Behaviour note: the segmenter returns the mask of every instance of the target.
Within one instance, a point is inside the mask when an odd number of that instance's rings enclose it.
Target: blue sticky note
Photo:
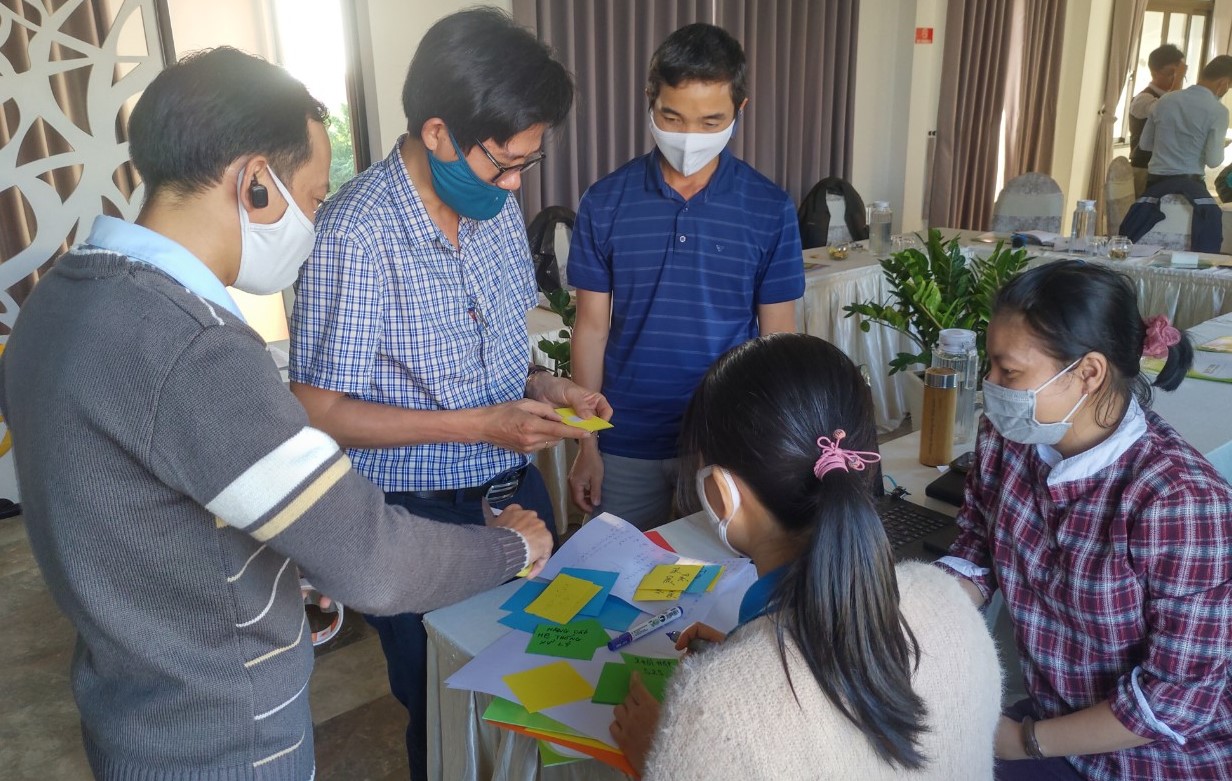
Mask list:
[[[542,624],[556,624],[548,619],[532,615],[521,610],[509,613],[498,620],[498,623],[533,634],[536,628]]]
[[[624,632],[631,626],[633,622],[643,615],[643,611],[626,603],[618,598],[609,596],[597,618],[600,623],[607,629],[619,632]]]
[[[499,609],[513,612],[522,611],[536,599],[547,587],[548,583],[539,581],[526,581]]]
[[[709,586],[720,573],[723,567],[718,564],[703,565],[698,574],[685,590],[684,593],[691,594],[697,594],[704,593]]]
[[[498,620],[498,623],[533,634],[536,627],[543,623],[554,623],[547,619],[526,613],[525,608],[539,596],[547,587],[548,583],[537,581],[527,581],[504,603],[499,608],[511,612]]]
[[[577,613],[581,616],[599,617],[602,612],[611,589],[615,584],[619,576],[617,572],[602,571],[579,568],[562,568],[561,573],[584,580],[600,586],[601,590]]]

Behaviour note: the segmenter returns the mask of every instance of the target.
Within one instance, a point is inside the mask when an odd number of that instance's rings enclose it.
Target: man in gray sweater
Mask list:
[[[432,610],[501,583],[530,564],[535,572],[550,553],[551,536],[536,515],[512,505],[485,527],[437,523],[385,504],[383,492],[357,474],[331,437],[310,426],[303,410],[284,388],[259,336],[246,325],[225,286],[266,294],[290,284],[313,243],[313,214],[327,192],[330,155],[323,106],[280,68],[225,47],[193,56],[159,74],[138,102],[130,122],[130,152],[146,186],[146,200],[135,225],[100,216],[86,242],[66,254],[30,295],[0,361],[0,406],[11,427],[29,538],[50,590],[78,632],[72,680],[91,766],[99,779],[158,781],[308,780],[314,776],[312,723],[306,691],[313,658],[296,569],[325,593],[360,610],[380,614]]]

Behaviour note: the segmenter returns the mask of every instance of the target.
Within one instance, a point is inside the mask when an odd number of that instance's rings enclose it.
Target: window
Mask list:
[[[1147,59],[1153,50],[1166,43],[1176,44],[1184,53],[1188,69],[1185,81],[1187,85],[1196,83],[1197,75],[1206,60],[1209,42],[1213,0],[1150,0],[1144,17],[1141,37],[1135,64],[1131,71],[1117,108],[1118,121],[1114,131],[1119,143],[1129,143],[1128,107],[1131,101],[1151,80]]]
[[[362,91],[358,84],[358,70],[354,64],[354,9],[352,3],[339,0],[276,0],[273,4],[280,62],[290,73],[303,82],[313,96],[322,101],[330,112],[328,131],[332,154],[329,189],[333,192],[368,165],[367,134],[363,122],[363,105],[357,105],[357,95],[362,101]]]

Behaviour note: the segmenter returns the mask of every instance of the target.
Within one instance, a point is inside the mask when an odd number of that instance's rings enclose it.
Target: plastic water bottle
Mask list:
[[[891,229],[893,214],[888,201],[874,201],[868,212],[869,242],[869,249],[875,256],[887,256],[891,250]]]
[[[932,367],[951,369],[956,373],[957,395],[953,436],[954,445],[969,442],[975,435],[975,395],[980,369],[976,335],[974,331],[963,329],[945,329],[940,331],[938,344],[933,351]]]
[[[1070,246],[1070,251],[1074,253],[1083,254],[1088,251],[1090,239],[1094,236],[1095,218],[1095,200],[1078,200],[1073,216]]]

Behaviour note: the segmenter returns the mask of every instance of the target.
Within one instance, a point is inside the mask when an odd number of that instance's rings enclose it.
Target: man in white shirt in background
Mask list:
[[[1197,84],[1186,89],[1168,94],[1160,98],[1142,133],[1139,145],[1141,149],[1152,152],[1146,182],[1147,188],[1171,177],[1184,177],[1203,182],[1206,167],[1222,166],[1229,111],[1220,101],[1232,84],[1232,56],[1222,55],[1213,58],[1202,70]]]
[[[1184,54],[1175,44],[1164,44],[1151,52],[1147,59],[1152,81],[1131,101],[1129,109],[1130,163],[1133,169],[1135,197],[1139,197],[1145,189],[1149,162],[1153,153],[1139,147],[1142,133],[1160,98],[1167,94],[1182,89],[1188,65],[1184,62]]]

